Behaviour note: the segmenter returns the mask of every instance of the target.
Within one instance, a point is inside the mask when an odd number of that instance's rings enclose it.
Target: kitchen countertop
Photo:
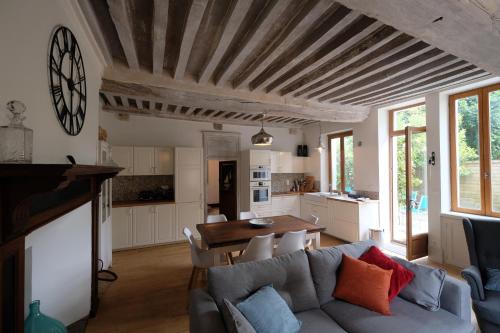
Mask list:
[[[329,196],[327,193],[323,192],[316,192],[314,193],[310,193],[310,195],[311,195],[329,200],[341,201],[342,202],[357,204],[365,204],[378,203],[378,200],[375,200],[369,199],[365,201],[359,201],[355,199],[347,197],[339,196]]]
[[[274,196],[282,196],[299,195],[304,195],[306,193],[316,193],[314,192],[294,192],[288,191],[290,192],[272,192],[271,195]]]
[[[142,206],[148,205],[169,204],[175,204],[175,200],[158,199],[160,200],[134,200],[114,201],[113,200],[112,205],[114,208],[121,207]]]

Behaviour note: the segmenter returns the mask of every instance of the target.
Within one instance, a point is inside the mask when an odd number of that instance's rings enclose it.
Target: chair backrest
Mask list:
[[[306,236],[306,230],[300,230],[302,231],[290,232],[286,232],[282,237],[275,251],[274,256],[278,256],[293,252],[299,251],[304,249],[305,240]]]
[[[206,223],[226,222],[228,221],[225,215],[224,214],[221,214],[217,215],[208,215],[207,218]]]
[[[311,215],[309,219],[309,221],[313,224],[318,225],[319,223],[319,217],[315,215]]]
[[[468,247],[470,260],[471,265],[478,267],[481,272],[484,281],[486,277],[486,268],[500,268],[500,222],[494,220],[464,219],[463,224]]]
[[[269,234],[261,236],[256,236],[251,239],[245,251],[242,255],[238,257],[238,262],[244,262],[262,260],[272,258],[273,254],[274,240],[274,233]]]
[[[240,220],[243,220],[255,218],[257,217],[255,213],[250,211],[245,211],[247,212],[240,212],[240,216],[239,214]]]
[[[210,267],[214,265],[214,257],[212,252],[208,250],[201,249],[198,245],[190,229],[184,226],[183,233],[189,242],[190,246],[191,254],[192,265],[196,267],[202,268],[206,268]]]

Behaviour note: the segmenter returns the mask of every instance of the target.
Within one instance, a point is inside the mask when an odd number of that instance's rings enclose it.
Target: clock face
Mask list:
[[[59,122],[67,133],[74,136],[78,135],[84,125],[86,110],[86,84],[84,66],[81,52],[75,37],[68,28],[61,26],[54,31],[50,44],[49,57],[49,79],[50,91],[53,103]]]

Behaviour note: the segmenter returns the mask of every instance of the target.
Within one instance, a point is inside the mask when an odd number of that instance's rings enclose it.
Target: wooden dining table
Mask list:
[[[277,216],[269,217],[274,223],[267,227],[258,228],[250,224],[249,220],[237,220],[225,222],[209,223],[197,224],[196,227],[201,237],[202,247],[211,250],[215,254],[223,254],[236,251],[244,250],[253,237],[274,233],[276,238],[282,237],[286,232],[306,230],[306,239],[312,239],[313,248],[320,248],[320,232],[324,231],[326,228],[322,226],[314,224],[300,218],[289,215]],[[221,263],[219,255],[214,255],[216,266]]]

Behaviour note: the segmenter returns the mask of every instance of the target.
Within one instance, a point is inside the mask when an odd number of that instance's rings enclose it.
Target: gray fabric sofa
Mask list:
[[[336,284],[336,272],[340,265],[343,253],[357,258],[374,243],[368,241],[325,249],[310,251],[300,251],[271,259],[228,266],[210,268],[208,272],[208,288],[192,290],[190,297],[190,333],[226,332],[220,310],[224,297],[236,304],[262,286],[271,284],[285,300],[298,319],[303,322],[301,332],[319,333],[330,332],[378,333],[389,332],[424,333],[450,332],[459,333],[472,333],[474,329],[470,322],[471,317],[470,289],[468,284],[447,276],[441,296],[441,307],[438,311],[432,312],[398,297],[391,302],[392,316],[384,316],[361,307],[336,299],[331,296]]]

